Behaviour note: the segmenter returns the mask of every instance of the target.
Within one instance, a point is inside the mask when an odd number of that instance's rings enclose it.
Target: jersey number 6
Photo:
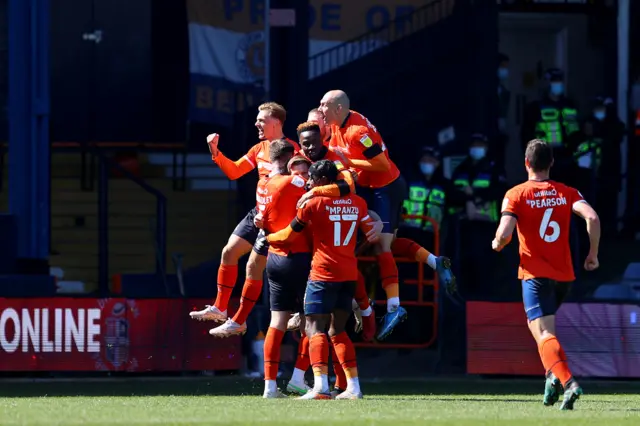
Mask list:
[[[355,232],[356,224],[356,220],[350,221],[344,221],[345,225],[348,224],[349,228],[347,234],[344,239],[344,242],[342,239],[342,226],[343,222],[339,219],[334,221],[334,246],[338,247],[341,246],[347,246],[353,237]],[[339,215],[336,216],[340,217]]]
[[[550,220],[553,212],[553,208],[549,208],[545,210],[540,226],[539,232],[540,237],[546,242],[550,243],[554,242],[559,238],[560,234],[560,227],[557,221]],[[552,230],[551,235],[547,235],[548,228]]]

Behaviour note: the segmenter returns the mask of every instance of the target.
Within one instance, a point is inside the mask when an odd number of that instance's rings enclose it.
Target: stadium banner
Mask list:
[[[260,102],[264,94],[263,87],[265,60],[265,0],[187,0],[190,59],[190,120],[230,127],[234,114]],[[380,0],[374,1],[334,0],[310,0],[309,19],[309,56],[314,55],[355,38],[374,28],[379,27],[426,4],[437,1],[446,3],[447,17],[455,4],[455,0]],[[352,47],[352,54],[346,55],[345,64],[383,45],[361,47],[357,42]],[[327,64],[326,70],[315,68],[314,78],[335,67],[333,61]],[[435,23],[441,17],[433,17]]]
[[[640,378],[640,324],[638,320],[640,306],[627,304],[580,303],[568,303],[561,306],[556,319],[557,336],[567,355],[570,368],[577,377]],[[467,302],[467,374],[529,375],[542,376],[544,372],[535,342],[529,332],[522,303]]]
[[[132,299],[60,298],[0,298],[0,371],[77,371],[168,372],[214,370],[238,370],[241,366],[241,345],[240,338],[217,340],[210,337],[208,333],[211,323],[192,321],[188,314],[196,306],[200,306],[210,301],[201,299]]]

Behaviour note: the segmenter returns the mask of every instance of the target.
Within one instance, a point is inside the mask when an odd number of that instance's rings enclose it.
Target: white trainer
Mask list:
[[[263,396],[264,399],[273,399],[282,398],[286,398],[288,397],[284,394],[278,389],[274,392],[270,392],[266,390],[264,391]]]
[[[300,328],[301,322],[301,318],[299,313],[294,313],[288,321],[287,326],[287,330],[290,331],[298,330]]]
[[[311,389],[307,384],[303,382],[301,383],[296,383],[292,381],[290,381],[287,385],[287,389],[286,387],[287,392],[294,393],[301,395],[305,395]]]
[[[198,311],[193,311],[188,314],[193,319],[201,321],[212,321],[220,323],[224,323],[227,319],[227,310],[221,311],[214,306],[206,305],[205,309]]]
[[[304,395],[300,397],[299,397],[295,399],[302,400],[329,400],[333,399],[330,393],[331,392],[320,392],[312,389]]]
[[[242,335],[246,333],[247,328],[246,324],[238,324],[231,319],[229,319],[221,325],[210,330],[209,334],[215,337],[228,337],[236,335]]]
[[[346,390],[335,397],[336,400],[351,400],[362,399],[363,397],[362,393],[360,392],[356,393],[349,390]]]

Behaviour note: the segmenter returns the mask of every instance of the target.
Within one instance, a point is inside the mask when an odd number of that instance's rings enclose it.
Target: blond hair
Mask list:
[[[285,108],[281,105],[275,102],[265,102],[258,107],[258,111],[267,111],[271,117],[278,119],[283,125],[286,118],[286,112]]]

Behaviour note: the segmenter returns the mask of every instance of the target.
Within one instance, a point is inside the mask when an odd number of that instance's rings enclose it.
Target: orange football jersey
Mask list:
[[[270,162],[270,149],[269,151],[270,141],[265,140],[258,143],[251,148],[243,158],[250,162],[255,167],[257,167],[260,178],[268,177],[274,168]],[[287,138],[286,139],[294,146],[295,154],[300,150],[299,144]]]
[[[520,262],[518,273],[518,279],[546,278],[558,281],[571,281],[575,279],[569,240],[570,236],[570,226],[573,207],[576,203],[585,202],[581,194],[575,189],[558,182],[549,180],[543,181],[534,181],[530,180],[512,188],[506,193],[502,206],[502,214],[514,216],[517,220],[517,230],[519,242]]]
[[[398,178],[400,174],[399,170],[389,157],[389,154],[381,136],[375,127],[370,123],[368,119],[358,112],[351,110],[345,122],[340,126],[332,126],[332,131],[330,143],[330,148],[339,148],[347,157],[362,160],[368,160],[382,154],[385,156],[390,165],[388,170],[381,172],[376,172],[357,170],[357,179],[358,185],[365,187],[380,188],[389,184]]]
[[[281,175],[275,175],[269,179],[266,183],[258,186],[264,188],[262,209],[264,229],[267,233],[273,233],[281,230],[287,227],[296,216],[297,212],[296,204],[301,197],[306,192],[304,188],[306,182],[301,176]],[[270,243],[269,252],[285,256],[290,253],[307,253],[311,252],[311,243],[308,232],[304,232],[301,236],[290,243]]]
[[[350,194],[339,198],[319,196],[311,199],[298,211],[297,218],[299,222],[307,225],[305,229],[311,229],[313,244],[313,250],[312,269],[310,275],[311,280],[331,282],[356,281],[358,272],[355,252],[358,227],[366,233],[369,229],[372,220],[368,214],[367,204],[362,198],[354,194]]]

